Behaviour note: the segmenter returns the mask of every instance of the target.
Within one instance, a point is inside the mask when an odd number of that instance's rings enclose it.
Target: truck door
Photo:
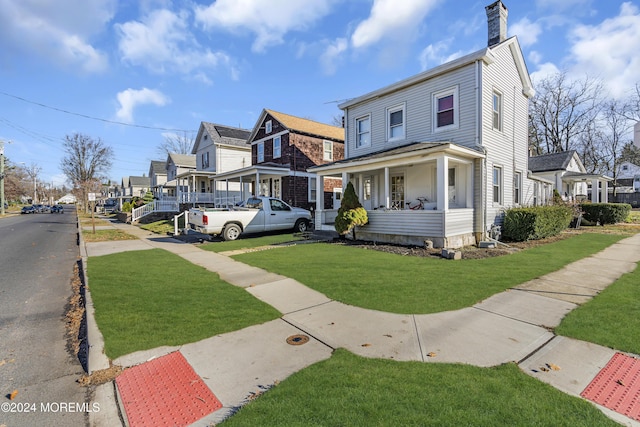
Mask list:
[[[246,204],[246,208],[253,209],[258,209],[258,211],[252,220],[244,227],[244,232],[248,233],[261,232],[266,230],[265,217],[265,212],[263,208],[263,204],[261,199],[255,198],[248,199]]]
[[[270,208],[270,212],[267,216],[266,223],[266,230],[278,230],[290,228],[293,228],[293,214],[291,208],[285,203],[277,199],[269,199]]]

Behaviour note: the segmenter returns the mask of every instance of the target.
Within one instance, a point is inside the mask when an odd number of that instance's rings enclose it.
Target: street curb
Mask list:
[[[87,374],[91,374],[92,372],[110,367],[109,359],[104,352],[104,339],[97,325],[94,315],[95,311],[88,284],[87,267],[87,261],[88,257],[83,236],[79,217],[77,220],[78,232],[78,241],[82,265],[82,271],[84,287],[85,311],[85,315],[87,330]],[[100,404],[100,412],[89,412],[89,425],[93,427],[109,427],[114,426],[115,419],[120,421],[118,405],[115,395],[115,386],[113,381],[96,387],[93,396],[96,402]],[[122,425],[121,420],[118,424]]]

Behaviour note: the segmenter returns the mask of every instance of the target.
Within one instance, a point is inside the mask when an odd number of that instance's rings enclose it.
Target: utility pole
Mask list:
[[[5,166],[4,145],[4,141],[0,140],[0,215],[5,216],[5,193],[4,189],[5,175],[5,170],[4,172]],[[9,140],[8,143],[12,143]]]

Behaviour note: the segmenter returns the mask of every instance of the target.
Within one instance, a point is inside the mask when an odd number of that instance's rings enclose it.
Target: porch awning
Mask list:
[[[568,172],[561,176],[563,181],[574,182],[585,182],[595,180],[610,182],[614,179],[605,175],[597,174],[593,174],[577,172]]]
[[[256,174],[263,175],[288,176],[292,173],[289,166],[278,166],[274,164],[271,165],[267,164],[262,164],[260,165],[254,165],[224,173],[217,174],[215,177],[217,181],[224,180],[238,180],[245,177],[255,177]]]
[[[355,172],[363,170],[371,169],[372,166],[377,167],[392,167],[402,165],[413,162],[424,162],[435,159],[438,155],[447,155],[451,157],[456,157],[464,159],[476,159],[486,157],[483,153],[477,150],[462,146],[449,142],[417,142],[407,145],[384,150],[323,165],[311,167],[307,171],[316,173],[319,175],[326,175],[347,172]]]

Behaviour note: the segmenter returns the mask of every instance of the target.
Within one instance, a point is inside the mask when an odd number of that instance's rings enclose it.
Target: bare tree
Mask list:
[[[194,143],[194,137],[185,131],[181,134],[164,134],[164,140],[157,148],[158,153],[166,158],[170,153],[183,154],[190,154]]]
[[[112,147],[107,146],[99,139],[94,139],[88,136],[77,133],[70,136],[66,135],[63,145],[66,154],[61,163],[61,169],[73,185],[75,190],[79,192],[80,198],[84,203],[85,213],[87,209],[88,193],[93,192],[98,192],[101,186],[100,183],[105,177],[112,164],[112,159],[114,155]]]
[[[535,84],[536,95],[531,101],[529,118],[530,124],[530,146],[539,153],[555,153],[575,149],[580,136],[587,130],[589,125],[598,114],[601,108],[603,87],[602,83],[587,76],[581,80],[570,80],[564,71],[546,78]]]
[[[29,177],[31,182],[33,183],[33,187],[31,187],[32,193],[32,203],[38,203],[37,186],[38,180],[38,176],[42,169],[42,168],[35,163],[32,162],[28,168],[25,168],[26,173]],[[28,195],[31,192],[27,192]]]
[[[614,196],[616,195],[617,179],[619,166],[622,162],[622,155],[623,149],[628,140],[628,136],[632,127],[631,121],[626,118],[623,113],[623,104],[616,100],[612,100],[607,102],[602,112],[602,155],[603,159],[601,173],[605,173],[614,178],[613,185]]]

